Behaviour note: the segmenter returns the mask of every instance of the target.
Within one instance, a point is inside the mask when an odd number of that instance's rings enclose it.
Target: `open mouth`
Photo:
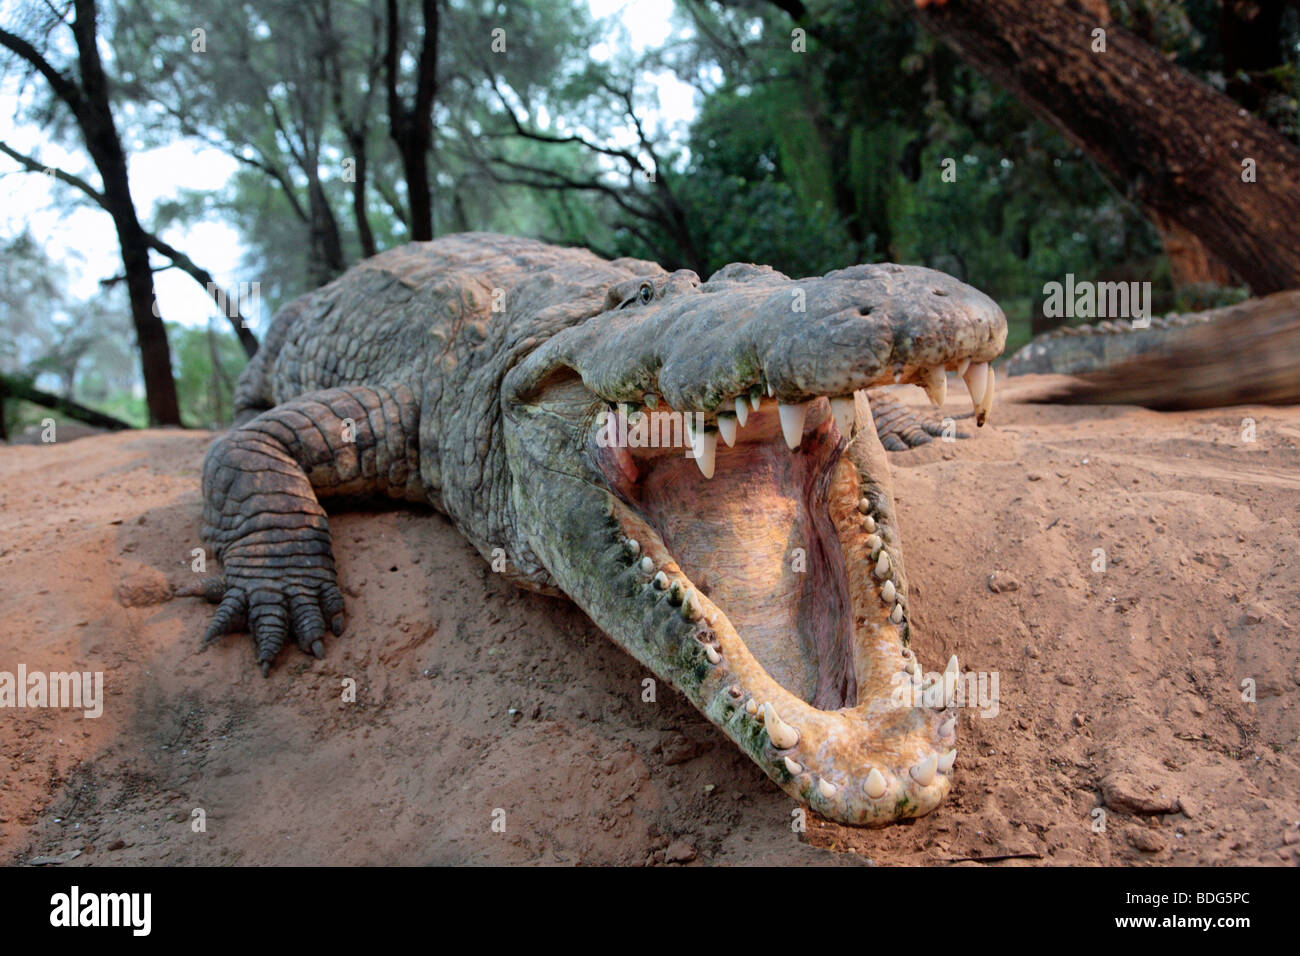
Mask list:
[[[553,335],[504,380],[505,440],[515,482],[511,503],[528,545],[519,559],[540,584],[553,583],[623,648],[682,693],[783,789],[828,818],[860,825],[879,825],[929,812],[946,796],[957,751],[952,693],[959,676],[955,657],[941,674],[924,675],[910,645],[910,599],[888,466],[867,390],[890,384],[916,384],[943,405],[950,371],[964,378],[980,425],[994,402],[991,363],[1006,343],[1006,317],[986,295],[932,270],[889,264],[862,265],[796,281],[762,267],[732,263],[701,284],[692,272],[611,285],[604,311]],[[879,421],[885,438],[904,436],[900,405]]]
[[[616,498],[615,518],[625,533],[626,571],[649,601],[666,601],[695,623],[709,661],[730,671],[726,694],[736,710],[767,729],[769,774],[819,803],[840,804],[835,815],[863,822],[922,813],[943,797],[955,758],[955,717],[944,709],[952,694],[940,695],[937,709],[906,705],[924,694],[922,670],[909,646],[908,597],[893,499],[866,392],[781,405],[757,386],[707,413],[674,413],[652,394],[641,407],[617,403],[593,424],[588,453]],[[965,374],[980,421],[993,405],[993,381],[987,365],[957,359],[952,367]],[[946,368],[910,373],[940,404],[946,391]],[[955,658],[941,680],[956,682]]]

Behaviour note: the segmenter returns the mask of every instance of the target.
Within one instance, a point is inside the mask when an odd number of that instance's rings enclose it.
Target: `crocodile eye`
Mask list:
[[[654,293],[652,285],[648,282],[642,284],[638,292],[637,300],[642,304],[649,304],[653,298]]]

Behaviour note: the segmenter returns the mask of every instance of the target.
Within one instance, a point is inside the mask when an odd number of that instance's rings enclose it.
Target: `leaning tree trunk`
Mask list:
[[[1258,295],[1300,286],[1300,149],[1231,100],[1166,60],[1160,52],[1114,24],[1104,24],[1075,0],[902,0],[926,27],[953,45],[964,59],[1009,89],[1076,143],[1106,171],[1129,187],[1131,198],[1197,236],[1209,252],[1243,278]],[[1105,52],[1093,52],[1096,29],[1104,29]],[[1245,168],[1253,168],[1253,182],[1242,180]]]

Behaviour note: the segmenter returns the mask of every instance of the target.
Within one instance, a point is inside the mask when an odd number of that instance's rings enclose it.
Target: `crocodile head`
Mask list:
[[[981,424],[993,401],[990,363],[1005,345],[1006,318],[990,298],[944,274],[918,267],[862,265],[794,281],[768,268],[734,264],[702,283],[693,272],[650,274],[613,283],[596,315],[553,334],[508,374],[502,389],[506,453],[513,479],[510,498],[524,539],[556,584],[622,647],[682,692],[787,792],[829,818],[853,824],[881,824],[930,811],[945,797],[955,756],[955,711],[944,709],[956,672],[955,658],[928,696],[920,692],[922,671],[910,646],[908,589],[889,472],[864,389],[893,382],[917,383],[941,402],[948,369],[965,374]]]

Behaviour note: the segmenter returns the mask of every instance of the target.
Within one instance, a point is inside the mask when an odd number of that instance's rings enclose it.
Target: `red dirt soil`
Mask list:
[[[102,718],[60,709],[0,709],[0,862],[21,864],[52,857],[63,865],[200,864],[934,864],[1010,858],[996,864],[1294,864],[1300,857],[1300,563],[1300,408],[1239,408],[1167,415],[1130,407],[1061,407],[1013,403],[1044,383],[1032,376],[1003,386],[991,423],[970,440],[891,455],[910,581],[915,645],[926,670],[939,670],[954,652],[965,669],[998,673],[1002,701],[996,718],[962,709],[953,796],[934,814],[904,825],[861,831],[802,816],[796,806],[666,684],[643,703],[644,670],[568,603],[517,590],[497,577],[443,516],[417,509],[338,514],[331,521],[349,627],[318,662],[290,649],[263,680],[243,635],[198,654],[211,605],[170,591],[195,582],[191,550],[199,546],[199,469],[209,433],[139,431],[0,451],[0,671],[102,670],[107,694]],[[342,700],[345,679],[356,680],[356,703]],[[1255,442],[1241,441],[1246,417],[1255,420]],[[1105,549],[1106,571],[1094,572],[1095,548]]]

